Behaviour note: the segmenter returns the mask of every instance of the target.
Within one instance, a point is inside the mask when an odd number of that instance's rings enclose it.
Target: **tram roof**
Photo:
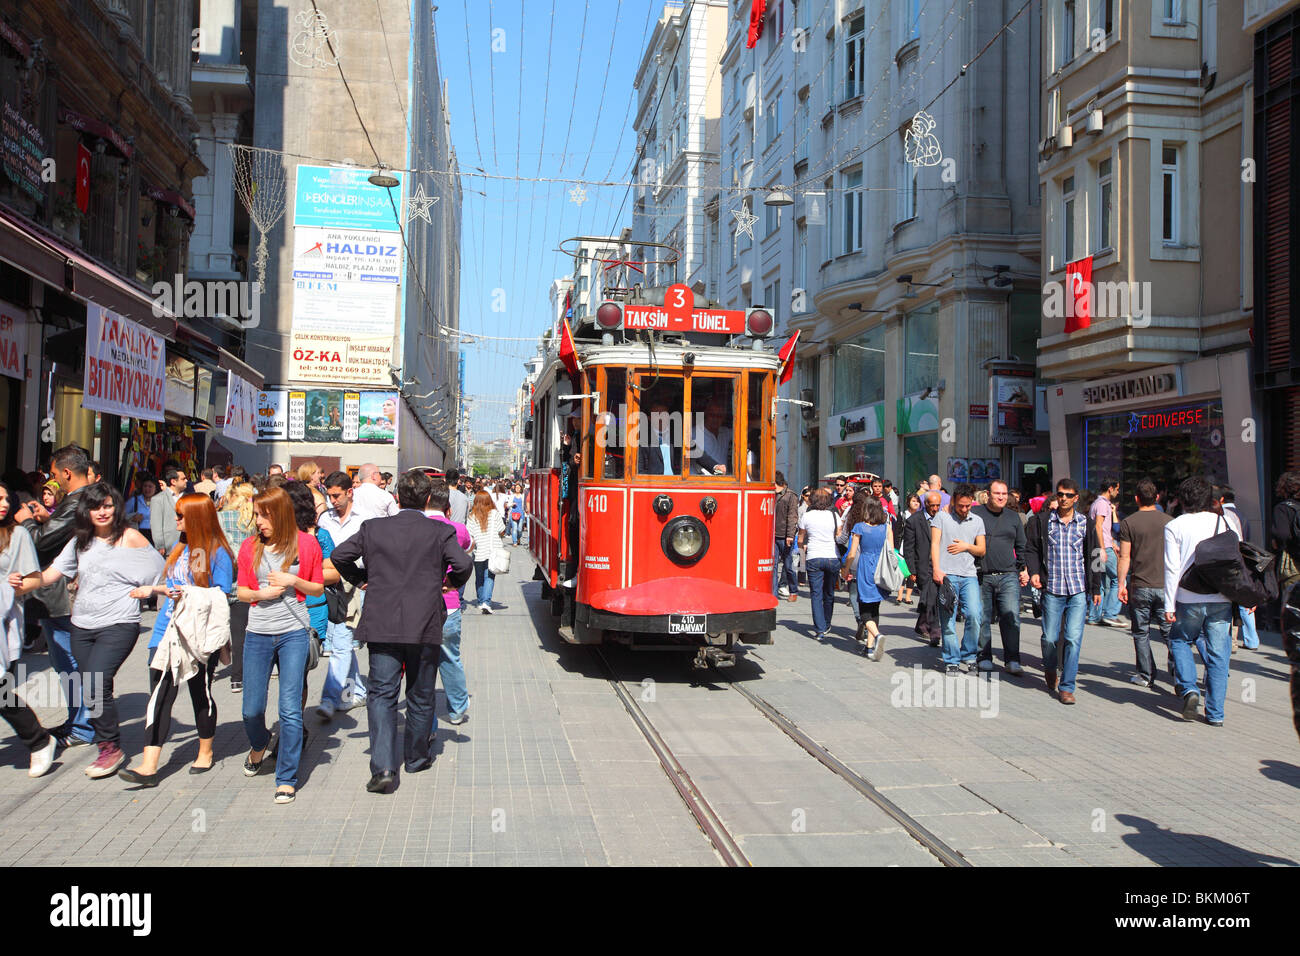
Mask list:
[[[681,367],[686,353],[694,354],[694,367],[725,368],[743,370],[776,370],[779,366],[779,358],[773,350],[676,343],[655,343],[653,363],[660,366]],[[650,365],[652,360],[649,348],[643,342],[611,345],[591,345],[582,349],[582,362],[584,366],[599,365]],[[560,365],[558,355],[548,355],[547,372],[553,372],[553,366]]]

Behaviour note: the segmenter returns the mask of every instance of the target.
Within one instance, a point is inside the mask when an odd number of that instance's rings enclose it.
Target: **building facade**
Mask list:
[[[451,139],[446,86],[440,77],[433,9],[395,0],[384,0],[360,10],[338,0],[316,3],[317,18],[277,0],[259,0],[253,144],[279,157],[285,192],[283,215],[267,234],[269,253],[260,327],[248,330],[249,356],[272,384],[262,413],[286,426],[259,446],[266,460],[291,464],[313,459],[326,468],[355,468],[369,460],[392,472],[418,465],[442,467],[455,460],[459,410],[459,296],[461,188]],[[362,50],[376,51],[374,56],[347,55]]]
[[[88,448],[112,480],[128,488],[136,472],[156,472],[173,460],[193,473],[205,462],[206,438],[218,427],[227,373],[232,370],[259,387],[262,378],[238,358],[238,341],[202,310],[196,315],[171,298],[160,300],[157,283],[184,282],[195,215],[191,183],[206,172],[195,137],[198,132],[190,80],[195,9],[189,3],[159,4],[138,0],[69,3],[37,1],[7,6],[0,21],[0,108],[3,112],[3,169],[0,173],[0,358],[0,463],[5,469],[45,467],[51,449],[73,441]],[[109,368],[132,366],[142,379],[163,385],[148,402],[140,390],[108,404],[85,394],[87,355],[93,351],[88,329],[115,327],[120,317],[147,330],[128,359],[105,359]]]
[[[1041,28],[1042,126],[1038,170],[1045,209],[1042,254],[1044,312],[1038,350],[1039,374],[1048,385],[1052,476],[1070,475],[1092,487],[1112,478],[1121,480],[1121,503],[1129,503],[1135,481],[1149,476],[1170,493],[1191,473],[1234,486],[1238,508],[1256,530],[1262,526],[1262,431],[1252,386],[1252,330],[1258,321],[1253,236],[1255,181],[1247,172],[1256,151],[1252,133],[1256,77],[1251,38],[1242,28],[1240,7],[1229,3],[1055,1],[1045,4]],[[1092,290],[1084,323],[1073,290],[1090,278]]]

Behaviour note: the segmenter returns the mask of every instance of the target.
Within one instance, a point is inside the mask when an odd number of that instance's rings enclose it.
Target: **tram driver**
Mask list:
[[[681,446],[673,432],[672,424],[673,418],[664,399],[656,396],[649,399],[646,408],[646,426],[642,432],[638,454],[638,472],[643,475],[678,475],[681,471]],[[694,455],[687,455],[692,463],[702,469],[702,473],[725,474],[726,466],[708,454],[697,444]]]

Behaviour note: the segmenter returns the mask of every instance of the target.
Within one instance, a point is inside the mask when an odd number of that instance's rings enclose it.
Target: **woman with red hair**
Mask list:
[[[239,600],[251,604],[244,646],[244,684],[242,714],[251,749],[242,769],[246,776],[256,776],[262,768],[272,737],[265,720],[271,669],[278,662],[278,707],[282,736],[277,753],[275,803],[284,805],[295,800],[298,767],[304,740],[302,717],[310,622],[305,598],[324,594],[322,550],[314,536],[298,530],[291,496],[281,487],[271,487],[254,498],[256,536],[248,538],[239,549],[237,582]]]
[[[219,522],[214,504],[206,494],[192,493],[180,497],[175,510],[179,541],[167,558],[165,583],[152,586],[149,590],[155,596],[165,596],[166,600],[157,617],[149,645],[149,660],[151,664],[185,586],[218,589],[226,596],[233,590],[234,558]],[[178,692],[172,669],[162,672],[150,668],[150,705],[146,718],[146,742],[139,767],[119,770],[118,777],[143,787],[156,787],[158,782],[157,772],[163,744],[169,733],[172,708]],[[200,664],[199,670],[187,682],[194,710],[199,740],[197,757],[188,772],[200,775],[213,766],[213,743],[217,722],[217,709],[211,694],[211,684],[222,653],[214,652]]]

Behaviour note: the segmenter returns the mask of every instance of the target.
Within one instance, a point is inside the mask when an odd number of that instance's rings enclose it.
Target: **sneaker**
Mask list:
[[[980,659],[978,662],[978,669],[982,672],[992,672],[994,669],[994,665],[992,659]]]
[[[230,692],[236,694],[242,693],[242,681],[232,680],[230,683]]]
[[[968,673],[973,672],[976,668],[975,662],[972,660],[963,660],[960,665],[961,671],[964,673]]]
[[[364,707],[367,700],[363,697],[359,699],[355,696],[342,699],[335,709],[339,711],[348,711],[357,707]]]
[[[55,753],[58,747],[58,739],[50,735],[45,746],[32,751],[30,756],[29,777],[36,778],[42,776],[50,770],[53,764]]]
[[[335,715],[336,710],[336,706],[333,701],[327,700],[323,700],[320,705],[316,708],[316,716],[323,722],[328,722],[332,720]]]
[[[882,658],[885,639],[884,635],[878,635],[874,646],[870,655],[871,660],[878,663]]]
[[[1109,626],[1117,628],[1129,628],[1129,622],[1123,619],[1116,617],[1112,617],[1110,618],[1103,618],[1102,623]]]
[[[946,666],[945,672],[947,676],[958,676],[963,673],[963,669],[958,665],[950,664]]]
[[[1153,683],[1140,674],[1135,674],[1130,677],[1129,682],[1136,685],[1150,687]]]
[[[1194,691],[1189,693],[1183,698],[1182,714],[1183,720],[1193,720],[1196,716],[1200,701],[1200,696]]]
[[[1023,669],[1019,661],[1011,661],[1005,665],[1006,672],[1014,676],[1023,676]]]
[[[288,804],[294,802],[296,795],[296,791],[277,790],[274,797],[274,803],[279,804]]]
[[[447,718],[447,723],[457,726],[461,725],[467,722],[469,718],[467,712],[462,712],[464,713],[449,715]]]
[[[1206,722],[1209,726],[1214,727],[1223,728],[1223,720],[1214,721],[1216,720],[1210,720],[1207,718]]]
[[[484,614],[493,614],[494,610],[490,604],[484,604],[482,609]]]
[[[93,779],[98,779],[114,775],[125,760],[125,755],[117,744],[109,742],[101,742],[99,746],[99,754],[96,760],[89,766],[84,771],[87,776]]]
[[[57,728],[49,732],[57,739],[61,748],[67,749],[92,744],[92,740],[77,735],[63,728]]]
[[[780,598],[788,598],[790,595],[789,589],[786,587],[781,587],[778,589],[777,596]]]

